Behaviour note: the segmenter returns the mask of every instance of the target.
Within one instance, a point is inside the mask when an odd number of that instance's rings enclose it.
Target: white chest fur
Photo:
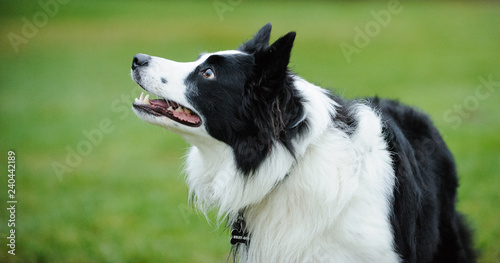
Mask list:
[[[392,232],[389,217],[394,175],[391,166],[389,154],[382,139],[377,137],[360,140],[364,127],[360,126],[350,141],[339,133],[327,132],[308,147],[304,156],[290,173],[287,179],[275,189],[260,203],[249,207],[245,213],[248,229],[251,234],[251,244],[241,257],[246,262],[399,262],[398,255],[394,252]],[[369,131],[374,131],[372,126]]]

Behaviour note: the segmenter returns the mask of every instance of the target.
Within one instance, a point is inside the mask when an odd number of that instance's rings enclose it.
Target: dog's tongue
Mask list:
[[[199,116],[190,113],[174,111],[172,112],[175,117],[181,120],[188,121],[186,122],[196,123],[200,122],[200,120]]]
[[[169,111],[174,117],[183,121],[189,122],[192,123],[197,123],[201,121],[199,116],[198,116],[192,112],[188,109],[183,107],[176,103],[171,101],[167,101],[163,99],[153,99],[155,100],[150,100],[150,104],[159,107],[163,108],[165,110]],[[174,106],[175,110],[169,110],[172,108],[169,108]]]
[[[162,99],[153,99],[155,100],[150,100],[150,103],[153,105],[160,106],[166,108],[168,108],[170,105],[167,103],[168,102]]]

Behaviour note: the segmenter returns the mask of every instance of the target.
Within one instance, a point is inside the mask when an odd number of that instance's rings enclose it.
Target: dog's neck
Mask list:
[[[194,145],[190,150],[187,156],[185,171],[187,175],[187,181],[190,191],[190,196],[194,197],[194,201],[202,211],[219,208],[219,219],[227,216],[234,217],[243,209],[251,205],[258,204],[264,200],[276,186],[281,184],[290,172],[292,168],[305,154],[312,142],[317,141],[331,127],[331,118],[336,115],[335,103],[324,90],[298,77],[294,77],[294,86],[299,94],[304,98],[305,121],[309,123],[304,134],[298,136],[292,140],[295,156],[283,145],[277,142],[273,145],[272,151],[267,157],[251,175],[242,175],[236,164],[232,148],[228,145],[211,137],[207,133],[197,137],[188,134],[182,135],[186,140]]]

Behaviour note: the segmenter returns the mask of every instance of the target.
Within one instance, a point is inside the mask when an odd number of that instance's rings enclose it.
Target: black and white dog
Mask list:
[[[226,218],[234,228],[232,241],[236,249],[236,259],[245,262],[471,262],[475,259],[470,234],[455,206],[458,182],[453,158],[437,130],[425,114],[394,101],[375,98],[363,100],[347,101],[293,74],[288,68],[291,51],[296,34],[292,31],[269,45],[271,25],[267,24],[254,37],[235,50],[201,54],[195,62],[182,63],[143,54],[134,55],[131,76],[143,89],[160,98],[154,99],[143,95],[133,103],[133,109],[140,118],[179,134],[192,145],[187,156],[186,165],[187,182],[193,200],[202,211],[218,209],[220,218]]]

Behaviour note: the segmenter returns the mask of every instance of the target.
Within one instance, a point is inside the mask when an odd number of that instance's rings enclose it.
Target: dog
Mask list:
[[[200,54],[197,61],[182,63],[143,54],[134,55],[131,72],[132,79],[149,94],[134,100],[133,110],[140,119],[163,127],[180,135],[192,145],[187,154],[185,172],[191,200],[203,212],[217,208],[219,220],[226,220],[232,228],[232,242],[235,261],[250,262],[475,262],[476,256],[472,242],[472,234],[461,215],[455,209],[458,180],[453,157],[428,116],[418,110],[392,100],[374,98],[347,100],[307,81],[291,72],[288,65],[296,33],[290,32],[269,45],[272,24],[267,24],[250,39],[234,50]]]

